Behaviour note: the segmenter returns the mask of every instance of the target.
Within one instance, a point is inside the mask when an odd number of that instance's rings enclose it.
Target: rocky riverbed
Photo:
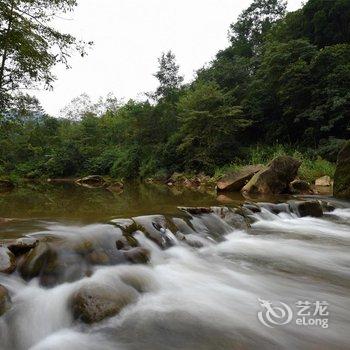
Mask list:
[[[350,340],[347,332],[350,307],[347,296],[350,288],[349,261],[350,203],[320,196],[298,197],[281,197],[268,201],[237,199],[227,207],[207,197],[177,197],[171,192],[158,196],[157,214],[146,215],[152,208],[144,193],[121,205],[121,197],[111,197],[105,189],[105,202],[112,202],[116,216],[110,215],[109,205],[97,223],[95,215],[89,223],[82,217],[78,220],[63,210],[52,212],[53,202],[40,200],[41,210],[37,209],[37,218],[27,218],[25,211],[2,224],[0,256],[0,323],[1,349],[163,349],[283,349],[316,347],[346,349]],[[329,326],[301,326],[296,323],[298,301],[314,303],[327,301],[327,316],[319,315]],[[260,321],[258,315],[263,309],[261,300],[269,301],[277,306],[288,305],[294,318],[285,324],[277,317],[271,329]],[[79,204],[88,209],[88,204],[79,191]],[[52,218],[42,217],[45,208]],[[138,208],[140,198],[144,200],[145,206]],[[15,208],[9,207],[8,214],[15,214]],[[83,189],[91,194],[101,190]],[[135,211],[125,209],[133,203]],[[154,191],[149,198],[156,198]],[[123,217],[123,212],[132,214]]]

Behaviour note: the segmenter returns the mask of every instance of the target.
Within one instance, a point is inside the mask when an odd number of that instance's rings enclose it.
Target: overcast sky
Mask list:
[[[118,98],[137,98],[141,93],[153,90],[158,83],[152,75],[157,70],[157,59],[162,51],[173,50],[186,81],[192,80],[195,71],[213,58],[218,50],[225,48],[228,44],[227,33],[229,26],[245,8],[249,6],[252,0],[80,0],[75,12],[64,16],[66,20],[58,20],[57,27],[62,31],[67,32],[87,41],[94,41],[94,45],[85,58],[74,56],[70,62],[72,67],[69,71],[60,66],[54,69],[57,79],[53,91],[40,91],[35,93],[48,113],[58,116],[60,110],[75,97],[85,92],[94,100],[111,92]],[[289,0],[288,9],[294,10],[300,7],[302,0]]]

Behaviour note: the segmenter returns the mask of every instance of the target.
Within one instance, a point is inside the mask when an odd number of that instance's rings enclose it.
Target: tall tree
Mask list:
[[[267,32],[271,29],[272,25],[282,18],[286,12],[286,1],[278,0],[254,0],[248,8],[242,12],[237,21],[231,25],[229,34],[232,44],[236,49],[237,53],[243,56],[251,57],[257,49],[262,43]]]
[[[153,75],[159,80],[159,86],[153,96],[157,99],[166,98],[173,94],[176,90],[180,88],[181,84],[183,81],[183,77],[179,73],[179,66],[176,62],[176,58],[172,51],[167,52],[162,54],[158,60],[159,66],[158,71]]]
[[[77,50],[81,55],[85,54],[86,43],[79,41],[71,35],[60,32],[53,27],[52,22],[57,13],[64,13],[72,11],[77,4],[77,0],[0,0],[0,108],[4,108],[10,102],[12,97],[19,89],[42,85],[46,88],[50,88],[55,77],[50,69],[59,62],[69,67],[68,60],[73,50]]]

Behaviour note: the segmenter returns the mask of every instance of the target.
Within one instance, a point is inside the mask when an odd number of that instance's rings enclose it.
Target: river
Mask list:
[[[0,318],[0,349],[5,350],[59,350],[117,349],[126,350],[163,350],[182,349],[186,350],[279,349],[349,349],[350,338],[350,202],[336,200],[330,197],[319,197],[336,208],[331,211],[325,211],[322,217],[301,217],[287,207],[277,212],[272,205],[259,204],[260,210],[251,214],[249,227],[235,228],[226,221],[217,207],[210,212],[188,212],[177,207],[216,207],[221,206],[236,207],[245,201],[239,194],[219,199],[211,194],[174,189],[163,186],[129,184],[120,195],[103,189],[87,189],[67,184],[54,185],[30,185],[0,195],[0,217],[14,219],[0,224],[0,238],[5,242],[25,235],[73,246],[82,241],[115,243],[122,236],[122,229],[111,223],[111,219],[134,218],[139,225],[133,235],[140,245],[151,253],[149,264],[110,263],[89,265],[89,273],[76,278],[61,280],[46,284],[38,277],[25,281],[17,271],[10,275],[0,274],[0,283],[10,291],[12,302],[11,309]],[[91,283],[134,297],[119,313],[89,325],[74,318],[71,307],[72,297],[79,289]],[[152,230],[160,229],[157,225],[164,227],[164,247],[152,238]],[[279,197],[268,201],[283,204],[291,198]],[[86,262],[74,259],[72,265],[86,268]],[[140,227],[151,233],[146,236]],[[188,243],[178,237],[188,237]],[[192,239],[196,244],[188,244]]]

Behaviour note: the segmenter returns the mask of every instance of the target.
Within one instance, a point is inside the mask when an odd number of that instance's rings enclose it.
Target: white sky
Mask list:
[[[186,82],[192,79],[195,71],[212,60],[218,50],[228,46],[227,32],[230,24],[235,21],[240,12],[249,6],[251,0],[110,0],[80,0],[75,12],[64,16],[67,20],[58,20],[57,27],[62,31],[70,33],[86,41],[94,41],[94,45],[87,56],[83,58],[77,55],[71,58],[71,70],[66,70],[62,67],[56,67],[54,71],[57,77],[53,91],[40,91],[34,92],[48,113],[58,115],[60,110],[75,97],[85,92],[94,100],[111,92],[118,98],[136,98],[140,93],[151,91],[158,85],[153,75],[157,68],[157,59],[163,51],[171,50],[175,53]],[[302,0],[288,0],[288,10],[294,10],[300,7]]]

